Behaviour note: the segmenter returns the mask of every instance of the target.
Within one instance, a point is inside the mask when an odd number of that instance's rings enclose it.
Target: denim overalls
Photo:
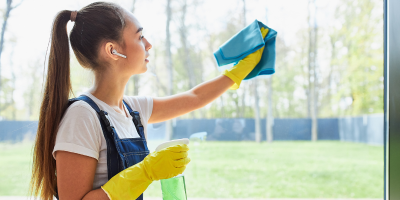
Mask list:
[[[128,138],[120,139],[114,128],[110,122],[109,117],[107,112],[102,110],[96,105],[94,101],[87,96],[82,95],[80,96],[69,100],[68,106],[77,101],[83,100],[87,103],[97,112],[103,132],[107,145],[107,160],[108,180],[123,170],[142,161],[149,153],[146,140],[144,133],[144,129],[140,119],[139,112],[132,110],[124,100],[123,102],[132,117],[134,123],[137,131],[141,138]],[[139,200],[143,200],[143,193],[136,199]],[[54,196],[58,199],[58,193]]]

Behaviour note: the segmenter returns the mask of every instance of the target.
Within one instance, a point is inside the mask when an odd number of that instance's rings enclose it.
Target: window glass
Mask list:
[[[132,76],[126,86],[125,95],[136,96],[163,97],[188,91],[200,84],[221,75],[223,68],[217,66],[213,53],[239,31],[258,20],[277,32],[275,47],[269,50],[276,53],[275,73],[243,81],[238,90],[229,90],[202,108],[168,121],[147,125],[147,143],[151,152],[164,141],[189,137],[189,156],[191,160],[184,173],[187,198],[262,198],[346,198],[382,199],[383,193],[383,2],[376,0],[339,0],[335,1],[305,0],[262,1],[258,0],[206,0],[154,1],[113,1],[133,13],[143,27],[143,36],[152,44],[146,73]],[[44,81],[47,72],[48,46],[52,20],[60,10],[78,10],[92,2],[87,0],[76,0],[61,1],[38,0],[11,3],[17,6],[11,10],[8,18],[2,18],[7,22],[0,48],[1,61],[0,78],[0,181],[0,196],[26,196],[31,173],[32,159],[32,149],[37,128]],[[71,79],[74,95],[78,96],[92,87],[94,80],[93,71],[82,69],[71,48]],[[162,198],[161,181],[154,181],[144,193],[145,198]],[[68,32],[72,29],[74,22],[68,22]],[[167,10],[171,10],[171,16],[167,18]],[[7,10],[6,3],[1,8]]]

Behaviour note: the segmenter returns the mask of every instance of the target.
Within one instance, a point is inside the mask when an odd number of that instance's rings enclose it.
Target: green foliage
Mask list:
[[[333,5],[336,5],[334,17],[328,15],[329,23],[318,25],[318,42],[317,67],[318,81],[317,88],[318,102],[317,107],[318,117],[327,117],[350,116],[377,113],[383,113],[383,16],[382,1],[376,0],[341,0]],[[226,18],[226,25],[219,31],[201,29],[207,26],[200,21],[187,21],[184,27],[170,30],[177,34],[172,34],[173,88],[173,94],[184,92],[203,82],[214,78],[220,74],[214,61],[213,52],[223,43],[243,28],[243,16],[236,11],[232,11]],[[308,61],[309,27],[304,27],[297,31],[296,38],[290,45],[278,32],[276,44],[276,72],[272,77],[272,104],[273,116],[277,118],[296,118],[309,117],[308,110],[309,101],[307,93],[308,87]],[[0,94],[0,116],[7,120],[38,120],[42,94],[43,66],[42,62],[33,62],[32,66],[28,66],[22,75],[16,77],[30,80],[23,90],[24,105],[16,105],[15,99],[16,81],[6,77],[2,77],[2,86]],[[235,91],[229,90],[209,105],[196,111],[179,118],[231,118],[239,117],[254,118],[254,98],[252,81],[242,83],[241,88]],[[157,77],[141,76],[139,83],[139,96],[144,91],[151,91],[153,96],[165,96],[167,92],[169,73],[165,63],[165,39],[158,39],[151,51],[151,61],[148,65],[157,73]],[[74,94],[78,95],[92,86],[94,77],[90,71],[82,68],[76,60],[75,56],[71,56],[71,80]],[[267,114],[267,107],[269,98],[266,77],[259,77],[258,81],[259,89],[260,114],[263,119]],[[201,44],[192,44],[189,39],[191,35],[202,36]],[[127,86],[126,95],[133,95],[133,83],[131,79]],[[180,16],[180,3],[176,3],[175,18]],[[319,8],[318,15],[323,15],[326,8]],[[185,15],[196,15],[189,10]],[[189,2],[188,4],[201,2]],[[180,34],[182,30],[186,34]]]
[[[335,55],[332,59],[333,70],[340,76],[335,81],[338,87],[333,99],[337,105],[346,98],[353,100],[350,105],[346,105],[344,109],[339,109],[333,114],[340,115],[357,115],[383,112],[383,23],[382,2],[377,0],[357,0],[355,1],[341,1],[340,5],[336,10],[336,21],[331,24],[343,24],[340,26],[334,26],[331,28],[332,48],[332,54]]]
[[[377,0],[357,1],[342,0],[336,4],[335,17],[326,24],[318,25],[318,47],[317,62],[321,63],[326,58],[330,59],[330,66],[320,65],[317,70],[318,82],[317,86],[318,104],[318,117],[351,116],[383,112],[383,48],[382,44],[383,38],[383,13],[382,2]],[[276,48],[277,55],[276,60],[276,72],[273,76],[273,117],[308,117],[307,113],[308,65],[307,59],[308,55],[308,28],[298,31],[298,42],[294,45],[288,46],[280,39],[278,33]],[[327,35],[330,41],[324,41]],[[318,11],[323,14],[323,9]],[[263,101],[267,101],[265,97]]]
[[[11,79],[2,77],[1,81],[0,102],[0,115],[2,119],[15,120],[15,115],[16,111],[14,103],[13,95],[15,90],[15,84],[13,80]]]
[[[307,86],[306,81],[308,76],[304,68],[307,64],[307,49],[303,48],[304,44],[299,44],[294,47],[289,47],[281,38],[277,37],[276,46],[276,73],[272,75],[273,105],[273,116],[277,118],[290,118],[307,117],[307,101],[305,92],[304,92]],[[267,98],[265,98],[264,102],[267,102]],[[297,34],[301,37],[301,33]],[[306,40],[298,40],[302,42]],[[267,85],[266,80],[264,85]],[[299,93],[304,95],[299,95]]]
[[[37,120],[39,116],[40,109],[42,98],[44,86],[45,76],[43,68],[44,68],[43,63],[42,63],[38,60],[32,64],[26,72],[25,76],[29,76],[32,78],[28,81],[31,81],[30,84],[26,85],[27,89],[25,93],[24,94],[25,105],[24,107],[26,110],[27,115],[29,120]]]

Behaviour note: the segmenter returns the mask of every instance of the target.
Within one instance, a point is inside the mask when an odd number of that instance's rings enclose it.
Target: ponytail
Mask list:
[[[56,192],[57,185],[56,172],[56,162],[51,155],[54,148],[57,130],[62,117],[67,107],[70,92],[72,92],[70,77],[70,63],[69,42],[67,32],[67,24],[70,19],[71,11],[65,10],[58,13],[54,20],[51,35],[51,45],[48,63],[48,69],[43,98],[41,105],[37,133],[35,141],[33,156],[32,176],[30,184],[30,194],[45,200],[52,200]]]

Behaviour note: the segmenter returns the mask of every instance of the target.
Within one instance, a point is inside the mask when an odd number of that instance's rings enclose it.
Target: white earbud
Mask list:
[[[114,48],[112,51],[112,53],[121,57],[126,58],[126,56],[117,52]]]

